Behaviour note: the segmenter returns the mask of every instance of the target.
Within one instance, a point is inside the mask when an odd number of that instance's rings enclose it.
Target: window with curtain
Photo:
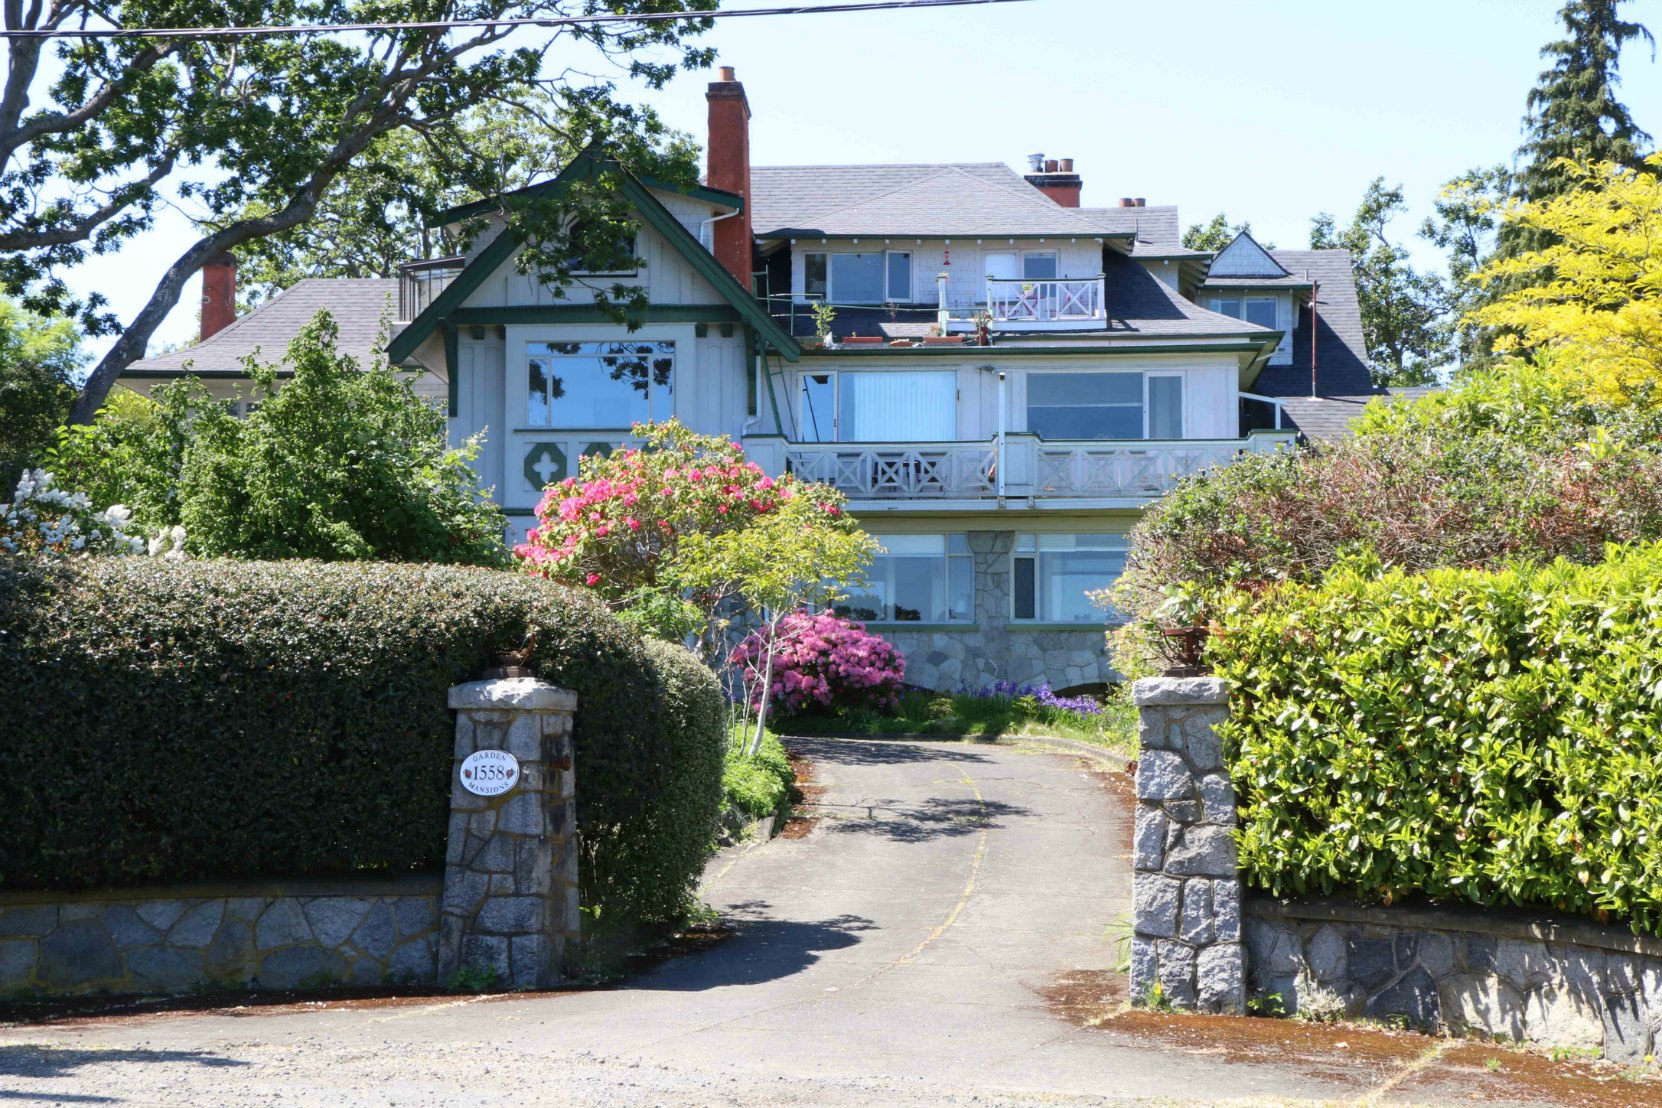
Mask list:
[[[1088,594],[1112,585],[1124,569],[1128,546],[1124,534],[1018,534],[1012,561],[1013,619],[1051,622],[1102,623],[1107,613],[1090,602]]]
[[[1054,252],[1032,252],[1023,254],[1022,262],[1024,280],[1052,280],[1057,278],[1059,274],[1057,256]]]
[[[876,556],[867,572],[867,586],[851,589],[848,597],[834,608],[846,618],[868,621],[922,622],[969,622],[974,619],[973,564],[964,534],[932,535],[873,535],[886,552]]]
[[[1182,438],[1183,385],[1181,376],[1120,372],[1030,372],[1027,376],[1027,430],[1049,441]]]
[[[949,371],[890,371],[844,372],[840,375],[839,439],[847,442],[950,441],[957,439],[956,372]]]
[[[673,375],[675,343],[654,341],[533,343],[528,346],[528,424],[539,427],[582,429],[628,428],[634,422],[667,420],[673,413]]]

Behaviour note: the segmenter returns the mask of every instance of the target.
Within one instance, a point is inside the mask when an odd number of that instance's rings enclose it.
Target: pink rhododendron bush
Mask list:
[[[768,663],[765,633],[753,633],[735,649],[731,660],[747,675],[746,685],[756,700],[765,682],[771,685],[771,707],[784,714],[828,714],[837,709],[893,710],[897,705],[905,670],[904,657],[887,641],[866,631],[864,627],[827,611],[818,613],[798,612],[783,617],[775,628],[771,668]]]

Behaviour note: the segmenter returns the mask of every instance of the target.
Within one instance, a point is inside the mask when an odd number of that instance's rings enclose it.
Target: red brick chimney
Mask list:
[[[707,91],[708,114],[707,168],[706,183],[709,187],[742,195],[745,201],[744,211],[736,217],[718,220],[712,224],[714,257],[748,290],[752,289],[753,241],[750,201],[750,160],[748,126],[750,112],[743,85],[736,80],[733,66],[722,66],[719,71],[720,79],[709,83]]]
[[[1081,203],[1082,180],[1074,171],[1072,158],[1045,159],[1040,155],[1031,155],[1030,159],[1032,172],[1025,175],[1026,180],[1060,206],[1072,208],[1079,208]]]
[[[199,340],[205,340],[236,320],[236,264],[232,255],[227,251],[215,257],[203,266]]]

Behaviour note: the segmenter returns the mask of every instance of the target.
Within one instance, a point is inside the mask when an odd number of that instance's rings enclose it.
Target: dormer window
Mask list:
[[[804,297],[811,300],[827,300],[834,304],[858,305],[890,302],[907,303],[913,301],[912,280],[912,254],[908,251],[870,251],[866,252],[809,252],[804,254]]]
[[[1276,299],[1270,298],[1221,297],[1212,299],[1211,306],[1213,311],[1257,325],[1272,329],[1278,329]]]

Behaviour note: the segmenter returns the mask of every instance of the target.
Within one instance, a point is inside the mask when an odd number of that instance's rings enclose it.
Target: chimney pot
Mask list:
[[[229,251],[216,256],[203,266],[199,340],[205,340],[227,327],[236,320],[236,261]]]
[[[1059,171],[1065,173],[1072,173],[1074,167],[1072,158],[1063,158],[1059,160]]]
[[[1135,200],[1135,206],[1140,208],[1142,207],[1146,207],[1146,198],[1142,197],[1137,197]]]
[[[1043,152],[1029,154],[1028,159],[1030,168],[1030,172],[1038,173],[1043,171],[1044,159]]]
[[[1058,164],[1056,159],[1046,159],[1044,168],[1046,173],[1052,173],[1057,172]]]
[[[1123,208],[1136,207],[1134,198],[1128,197],[1121,197],[1118,202],[1118,206]]]
[[[731,66],[721,66],[719,69],[719,79],[724,82],[732,82],[736,80],[735,72],[735,67]]]

